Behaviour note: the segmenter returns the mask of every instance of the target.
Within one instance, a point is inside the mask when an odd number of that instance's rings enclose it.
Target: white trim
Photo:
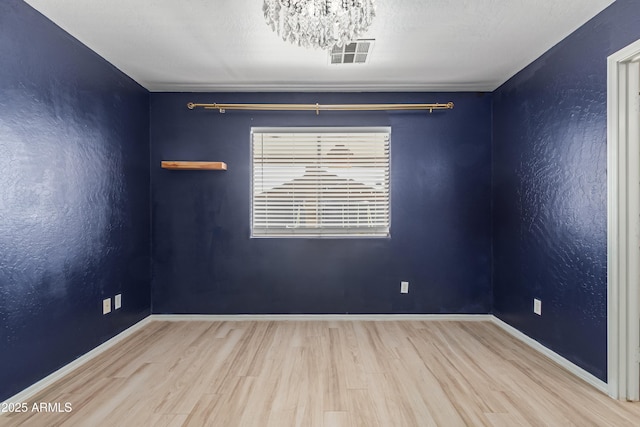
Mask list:
[[[607,314],[608,344],[607,359],[608,383],[609,387],[608,394],[614,398],[618,398],[619,394],[618,385],[618,345],[619,318],[620,314],[618,309],[619,293],[618,284],[619,280],[618,251],[619,246],[618,239],[618,172],[618,92],[618,63],[610,58],[608,62],[607,117],[607,195],[608,201],[607,248],[607,285],[608,303]]]
[[[166,315],[152,315],[148,318],[153,321],[490,321],[494,316],[487,314],[343,314],[325,314],[317,315],[299,314],[289,315],[279,314],[257,315],[178,315],[168,314]]]
[[[389,238],[391,195],[390,175],[391,127],[356,127],[329,126],[321,127],[251,127],[251,159],[250,238],[300,238],[305,239],[332,238]],[[350,168],[352,164],[360,167]]]
[[[640,272],[638,262],[640,255],[638,248],[638,242],[640,219],[640,162],[639,136],[638,132],[640,124],[638,120],[638,94],[640,90],[640,70],[638,62],[629,62],[627,66],[626,108],[627,140],[627,172],[628,176],[627,197],[627,235],[628,240],[627,279],[628,283],[627,298],[627,334],[627,400],[638,401],[640,397],[640,375],[638,355],[638,349],[640,349],[640,331],[638,322],[640,318],[639,307],[639,282]]]
[[[74,371],[112,347],[130,336],[145,326],[150,322],[149,316],[143,319],[118,334],[107,341],[103,343],[66,365],[1,403],[17,403],[26,401],[33,396],[60,379]]]
[[[525,334],[496,317],[492,315],[492,322],[512,336],[553,361],[571,373],[607,395],[608,387],[607,383],[601,380],[577,365],[551,350],[545,346],[531,338]]]
[[[608,197],[607,252],[607,274],[608,300],[607,317],[608,341],[607,345],[608,371],[608,394],[615,399],[625,399],[629,396],[628,392],[630,383],[637,382],[637,378],[633,378],[629,382],[628,361],[630,354],[628,346],[629,333],[638,335],[637,322],[631,319],[627,310],[628,295],[636,293],[630,290],[628,265],[627,260],[634,255],[628,252],[632,246],[637,251],[637,245],[633,242],[629,243],[628,238],[630,230],[627,216],[628,210],[628,185],[630,181],[629,170],[640,167],[636,159],[630,159],[627,152],[628,141],[627,134],[627,80],[626,62],[633,60],[640,52],[640,40],[607,57],[607,191]]]
[[[262,315],[195,315],[161,314],[150,315],[77,359],[17,394],[2,403],[15,403],[25,401],[52,384],[75,370],[133,334],[151,322],[158,321],[300,321],[453,321],[476,322],[492,322],[515,338],[557,363],[569,372],[575,375],[602,392],[607,393],[608,389],[606,383],[501,320],[490,314],[365,314],[281,315],[276,314]]]
[[[333,83],[329,84],[316,83],[300,84],[291,83],[286,85],[278,84],[241,83],[235,84],[218,83],[206,84],[189,84],[166,82],[154,82],[136,81],[142,86],[151,92],[283,92],[338,92],[342,93],[347,92],[491,92],[498,88],[503,82],[480,82],[465,84],[422,84],[418,83],[376,84],[351,84],[342,85]]]

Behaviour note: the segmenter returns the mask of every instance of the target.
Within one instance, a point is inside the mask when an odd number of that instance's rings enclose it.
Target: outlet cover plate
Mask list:
[[[400,292],[405,294],[408,293],[409,283],[408,281],[402,281],[401,284],[401,288]]]
[[[534,298],[533,309],[534,313],[540,316],[541,316],[541,300]]]
[[[116,310],[120,309],[122,305],[121,300],[121,294],[116,294],[114,298],[114,309]]]
[[[103,314],[107,314],[111,312],[111,298],[108,298],[103,300]]]

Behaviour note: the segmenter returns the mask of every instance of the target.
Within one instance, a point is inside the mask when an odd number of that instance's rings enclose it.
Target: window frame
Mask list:
[[[392,130],[390,126],[370,126],[356,127],[350,126],[302,127],[251,127],[250,136],[250,213],[250,239],[312,239],[390,239],[391,235],[392,213],[391,214],[392,200],[391,165],[392,161],[391,154],[391,148]],[[387,190],[387,219],[386,234],[365,234],[355,232],[334,234],[313,232],[321,228],[309,229],[309,233],[277,233],[269,234],[255,233],[254,223],[255,185],[254,144],[254,134],[262,134],[265,133],[386,133],[388,141],[388,166],[386,171],[388,175]]]

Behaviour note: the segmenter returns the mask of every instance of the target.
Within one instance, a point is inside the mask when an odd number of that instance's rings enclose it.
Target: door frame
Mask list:
[[[634,87],[638,87],[638,66],[628,66],[631,62],[640,58],[640,39],[608,57],[607,70],[607,184],[608,203],[607,246],[607,271],[608,305],[607,316],[608,332],[607,355],[608,391],[610,396],[617,399],[638,400],[640,391],[639,352],[640,344],[639,309],[639,279],[638,262],[628,262],[632,259],[640,260],[640,152],[637,129],[629,129],[629,103],[630,79],[636,79]]]

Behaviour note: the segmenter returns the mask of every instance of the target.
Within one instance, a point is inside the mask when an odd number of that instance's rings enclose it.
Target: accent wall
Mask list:
[[[469,93],[151,93],[151,155],[153,259],[152,305],[154,313],[253,314],[386,313],[488,313],[491,309],[491,196],[491,94]],[[285,126],[391,126],[391,237],[387,239],[250,239],[250,128]],[[454,110],[427,112],[279,112],[268,112],[187,110],[186,103],[418,103],[454,101]],[[160,169],[161,160],[226,161],[228,171],[177,171]],[[409,294],[400,294],[400,281],[410,281]]]
[[[87,352],[148,315],[150,311],[149,128],[148,92],[22,1],[4,0],[0,4],[0,171],[0,342],[0,401],[6,399]],[[122,308],[107,315],[102,315],[102,299],[122,293]]]
[[[609,7],[508,81],[494,92],[493,123],[493,216],[494,314],[498,317],[604,381],[607,377],[607,166],[606,112],[607,56],[640,38],[639,9],[637,0],[618,0]],[[542,316],[535,315],[532,310],[534,297],[542,301]]]

